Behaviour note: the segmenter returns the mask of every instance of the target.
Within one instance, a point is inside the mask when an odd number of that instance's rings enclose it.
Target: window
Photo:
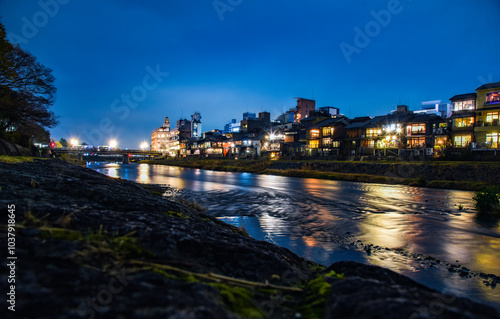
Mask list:
[[[496,91],[498,92],[491,92],[486,94],[486,104],[499,104],[500,102],[500,91]]]
[[[313,149],[317,149],[319,146],[319,140],[310,140],[309,143],[309,148]]]
[[[465,127],[472,127],[474,123],[474,117],[468,117],[464,118],[459,118],[455,119],[454,124],[454,126],[458,128]]]
[[[367,147],[370,148],[374,148],[375,146],[375,141],[373,140],[368,140]]]
[[[325,147],[331,147],[332,142],[331,138],[323,138],[322,142],[322,146]]]
[[[348,130],[347,132],[347,136],[351,138],[357,137],[358,135],[358,130]]]
[[[329,136],[333,135],[334,129],[333,127],[324,127],[323,126],[322,131],[323,136]]]
[[[468,146],[470,144],[471,140],[471,135],[462,135],[458,136],[455,136],[454,139],[454,146],[458,148],[464,148]]]
[[[421,138],[413,138],[408,140],[407,143],[408,148],[423,148],[425,145],[425,138],[423,137],[419,137]]]
[[[475,100],[463,100],[465,101],[461,101],[453,102],[453,111],[459,111],[474,110],[475,108]]]
[[[491,123],[495,121],[498,126],[499,113],[497,112],[489,112],[487,113],[486,114],[486,122]]]
[[[407,135],[424,134],[425,134],[426,129],[425,128],[425,124],[412,124],[407,127]]]
[[[435,147],[442,147],[446,146],[447,137],[436,137],[435,140]]]
[[[319,130],[315,129],[311,129],[313,130],[310,130],[310,138],[319,138],[320,133]]]
[[[332,143],[332,147],[335,148],[339,148],[340,146],[340,141],[333,141]]]
[[[376,128],[371,128],[366,130],[366,136],[369,137],[374,137],[378,136],[378,129]]]
[[[493,132],[495,133],[487,133],[486,136],[486,144],[491,148],[498,148],[499,134],[498,132]]]

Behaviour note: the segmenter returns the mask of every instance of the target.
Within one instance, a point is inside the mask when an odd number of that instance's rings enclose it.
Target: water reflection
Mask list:
[[[207,208],[207,212],[238,227],[244,226],[251,236],[259,240],[265,240],[287,248],[302,256],[327,265],[340,260],[353,260],[386,267],[408,276],[433,288],[441,290],[445,288],[483,302],[489,302],[500,309],[500,289],[487,287],[477,278],[467,279],[448,271],[446,264],[460,264],[477,273],[500,274],[500,226],[496,225],[484,225],[476,222],[473,218],[472,192],[431,189],[394,185],[368,184],[240,173],[221,172],[163,166],[110,164],[89,166],[109,176],[126,178],[144,183],[164,184],[183,189],[183,195]],[[441,261],[439,266],[431,267],[423,262],[428,255]]]

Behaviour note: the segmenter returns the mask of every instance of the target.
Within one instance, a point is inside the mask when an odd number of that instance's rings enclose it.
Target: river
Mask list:
[[[178,194],[168,194],[168,196],[182,196],[207,208],[207,213],[236,226],[243,226],[253,238],[267,241],[286,248],[299,255],[327,266],[335,261],[350,260],[386,267],[437,290],[451,293],[493,306],[500,310],[500,288],[490,284],[493,278],[489,274],[500,275],[500,227],[498,223],[480,223],[475,220],[472,200],[473,192],[424,188],[404,186],[324,180],[231,172],[222,172],[157,165],[135,164],[89,163],[89,167],[109,176],[122,178],[142,183],[165,184],[180,190]]]

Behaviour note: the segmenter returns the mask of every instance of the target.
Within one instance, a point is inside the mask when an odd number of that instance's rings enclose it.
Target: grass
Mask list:
[[[33,162],[33,161],[35,158],[36,157],[18,156],[12,156],[0,155],[0,162],[12,164],[22,163],[29,162]]]
[[[475,208],[477,212],[477,217],[490,218],[500,218],[500,187],[488,187],[484,189],[476,192],[473,198]]]

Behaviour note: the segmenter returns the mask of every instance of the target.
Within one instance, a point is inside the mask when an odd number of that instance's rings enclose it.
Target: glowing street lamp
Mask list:
[[[149,148],[149,143],[145,141],[144,141],[140,144],[140,148],[143,150],[145,150]]]
[[[72,138],[71,140],[70,138],[70,143],[71,147],[76,147],[78,144],[78,140],[76,138]]]
[[[109,143],[110,148],[116,148],[117,146],[117,141],[113,139],[114,140],[110,140]]]

